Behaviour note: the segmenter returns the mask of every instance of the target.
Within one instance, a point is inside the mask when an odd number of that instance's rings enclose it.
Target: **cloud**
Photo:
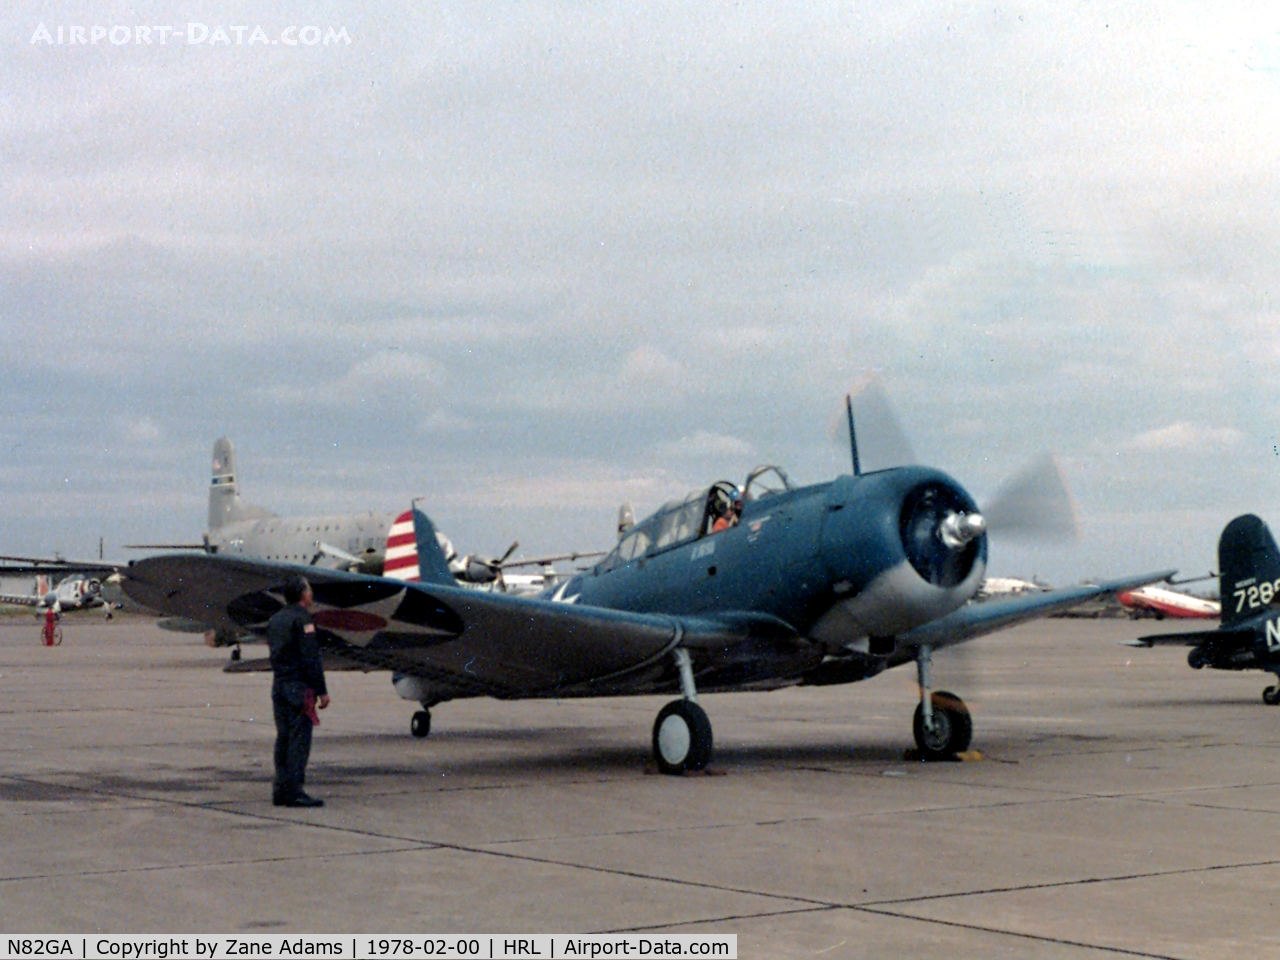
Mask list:
[[[1174,451],[1185,452],[1209,450],[1220,451],[1237,448],[1245,441],[1245,434],[1240,430],[1229,427],[1210,427],[1184,422],[1177,422],[1166,426],[1144,432],[1130,439],[1125,446],[1131,449],[1145,451]]]
[[[444,384],[444,374],[441,365],[427,355],[391,350],[383,350],[355,361],[340,375],[332,379],[312,374],[299,379],[296,367],[289,370],[293,377],[291,381],[266,387],[261,391],[274,402],[283,404],[372,409],[378,407],[413,408],[424,412],[428,401],[439,396]]]
[[[154,443],[162,438],[162,432],[155,422],[148,415],[138,419],[117,418],[117,428],[120,433],[127,441],[137,444],[149,444]]]
[[[755,447],[746,441],[736,437],[703,430],[699,430],[690,436],[684,436],[677,440],[659,444],[655,451],[658,457],[664,459],[713,458],[719,459],[742,458],[755,456]]]
[[[624,359],[621,370],[621,381],[625,386],[642,390],[681,388],[684,380],[684,370],[681,364],[658,349],[650,346],[643,346],[629,352]]]

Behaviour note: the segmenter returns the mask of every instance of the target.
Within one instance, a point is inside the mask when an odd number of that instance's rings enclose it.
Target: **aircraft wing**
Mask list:
[[[955,644],[1027,621],[1069,609],[1091,599],[1163,580],[1177,571],[1169,570],[1104,582],[1097,585],[1087,585],[976,603],[971,603],[941,618],[899,635],[899,642],[911,646],[927,644],[935,648]]]
[[[0,603],[29,606],[38,606],[40,602],[41,598],[32,594],[22,595],[16,595],[0,594]]]
[[[1196,646],[1206,642],[1236,641],[1243,644],[1251,643],[1256,632],[1251,629],[1222,629],[1149,635],[1123,642],[1128,646],[1148,648],[1159,645]]]
[[[154,557],[138,561],[125,572],[124,590],[131,598],[158,612],[225,628],[261,632],[270,616],[283,606],[279,588],[286,576],[303,573],[312,585],[315,601],[312,613],[324,653],[373,669],[390,669],[425,679],[444,697],[480,695],[508,698],[591,694],[604,688],[637,691],[624,678],[670,671],[668,652],[687,637],[685,626],[675,618],[658,614],[640,614],[487,593],[434,583],[412,583],[339,571],[235,558],[191,554]],[[751,631],[733,624],[723,629],[728,639]]]
[[[126,564],[101,561],[89,561],[67,560],[60,558],[46,558],[0,555],[0,575],[15,576],[46,574],[60,574],[65,575],[82,574],[115,573]]]

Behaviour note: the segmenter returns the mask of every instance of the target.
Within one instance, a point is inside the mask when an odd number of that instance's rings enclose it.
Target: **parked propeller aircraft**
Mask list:
[[[991,598],[1014,596],[1026,593],[1039,592],[1050,588],[1033,580],[1029,581],[1024,579],[1009,577],[988,577],[983,580],[978,591],[977,598],[983,600]]]
[[[141,544],[128,545],[128,549],[202,549],[208,553],[236,555],[381,574],[386,540],[395,515],[371,512],[360,514],[299,517],[281,517],[263,508],[245,503],[240,496],[234,449],[230,439],[223,437],[214,442],[208,506],[207,530],[201,543]]]
[[[1280,704],[1280,551],[1267,525],[1255,515],[1245,514],[1230,521],[1221,534],[1218,546],[1221,607],[1221,625],[1215,630],[1149,635],[1130,642],[1132,646],[1179,645],[1191,646],[1187,662],[1193,669],[1260,670],[1277,674],[1277,684],[1264,689],[1263,700],[1270,705]]]
[[[912,728],[922,756],[936,760],[968,749],[972,734],[971,716],[958,696],[931,688],[934,650],[1072,606],[1094,597],[1166,578],[1169,571],[971,605],[986,568],[989,523],[968,493],[940,470],[914,466],[862,473],[854,444],[854,474],[799,488],[777,466],[752,470],[742,489],[724,480],[668,505],[625,531],[613,550],[597,565],[566,580],[541,599],[522,599],[458,588],[426,514],[413,510],[418,582],[221,555],[172,555],[143,559],[129,569],[124,589],[132,598],[166,613],[259,633],[283,603],[280,587],[287,575],[305,573],[314,587],[313,615],[327,666],[392,670],[399,695],[422,704],[411,725],[415,735],[427,736],[432,706],[451,699],[480,696],[508,699],[678,693],[656,717],[651,741],[658,769],[671,774],[704,768],[712,757],[713,735],[698,693],[850,683],[914,661],[921,693]],[[1006,501],[990,504],[988,512],[1010,530],[1025,526],[1029,518]]]
[[[241,500],[234,449],[230,439],[223,437],[214,442],[208,508],[208,529],[201,543],[133,544],[128,549],[151,549],[202,550],[211,554],[249,557],[380,575],[384,573],[384,565],[391,561],[387,576],[397,576],[393,548],[389,554],[387,545],[397,537],[403,551],[404,529],[412,539],[411,515],[371,512],[359,514],[283,517]],[[511,551],[496,561],[476,555],[458,555],[447,537],[438,533],[439,544],[456,579],[463,583],[486,584],[501,580],[505,568],[544,563],[546,558],[509,561]],[[393,529],[398,521],[403,525],[398,532]]]
[[[0,557],[0,561],[21,561],[21,566],[5,565],[0,571],[8,575],[34,574],[33,592],[21,594],[0,593],[0,603],[35,607],[39,612],[52,607],[57,612],[103,607],[109,619],[117,605],[103,597],[104,583],[119,584],[120,577],[115,568],[101,565],[85,564],[60,560],[49,561],[22,557]]]
[[[1123,591],[1117,595],[1117,600],[1130,611],[1134,618],[1144,615],[1152,616],[1156,619],[1173,618],[1209,619],[1219,618],[1221,611],[1221,603],[1153,585],[1148,585],[1129,591]]]

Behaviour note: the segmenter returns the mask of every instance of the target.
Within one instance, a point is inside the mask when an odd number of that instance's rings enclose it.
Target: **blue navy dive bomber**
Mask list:
[[[672,774],[705,767],[712,757],[712,730],[698,693],[853,683],[900,664],[916,663],[921,693],[913,724],[916,743],[925,758],[941,758],[967,749],[973,732],[969,712],[956,695],[932,690],[931,657],[935,649],[1167,576],[1170,571],[971,605],[987,567],[987,521],[969,494],[943,472],[915,465],[861,474],[815,485],[795,486],[777,466],[753,470],[741,488],[724,480],[664,508],[627,530],[604,560],[534,600],[460,588],[444,561],[430,519],[415,509],[418,582],[215,555],[169,555],[140,560],[127,570],[126,593],[155,610],[224,628],[257,632],[283,603],[279,586],[289,574],[304,572],[314,586],[314,618],[328,668],[390,669],[399,695],[422,704],[411,725],[415,735],[427,736],[432,706],[458,697],[557,698],[674,693],[655,721],[652,740],[657,767]]]

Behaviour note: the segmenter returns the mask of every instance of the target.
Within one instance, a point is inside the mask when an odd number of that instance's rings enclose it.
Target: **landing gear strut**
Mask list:
[[[679,671],[683,698],[667,704],[658,715],[653,728],[653,753],[659,769],[664,774],[680,775],[689,770],[701,770],[709,764],[713,748],[712,728],[708,717],[696,701],[696,693],[690,657],[687,649],[677,648],[673,654]]]
[[[411,719],[411,733],[416,738],[424,738],[428,736],[430,731],[431,717],[428,704],[423,704],[423,709],[414,713]]]
[[[930,761],[948,759],[968,749],[972,739],[972,721],[966,706],[960,698],[947,691],[931,691],[931,647],[923,644],[916,653],[921,700],[916,709],[913,721],[913,734],[922,759]]]

